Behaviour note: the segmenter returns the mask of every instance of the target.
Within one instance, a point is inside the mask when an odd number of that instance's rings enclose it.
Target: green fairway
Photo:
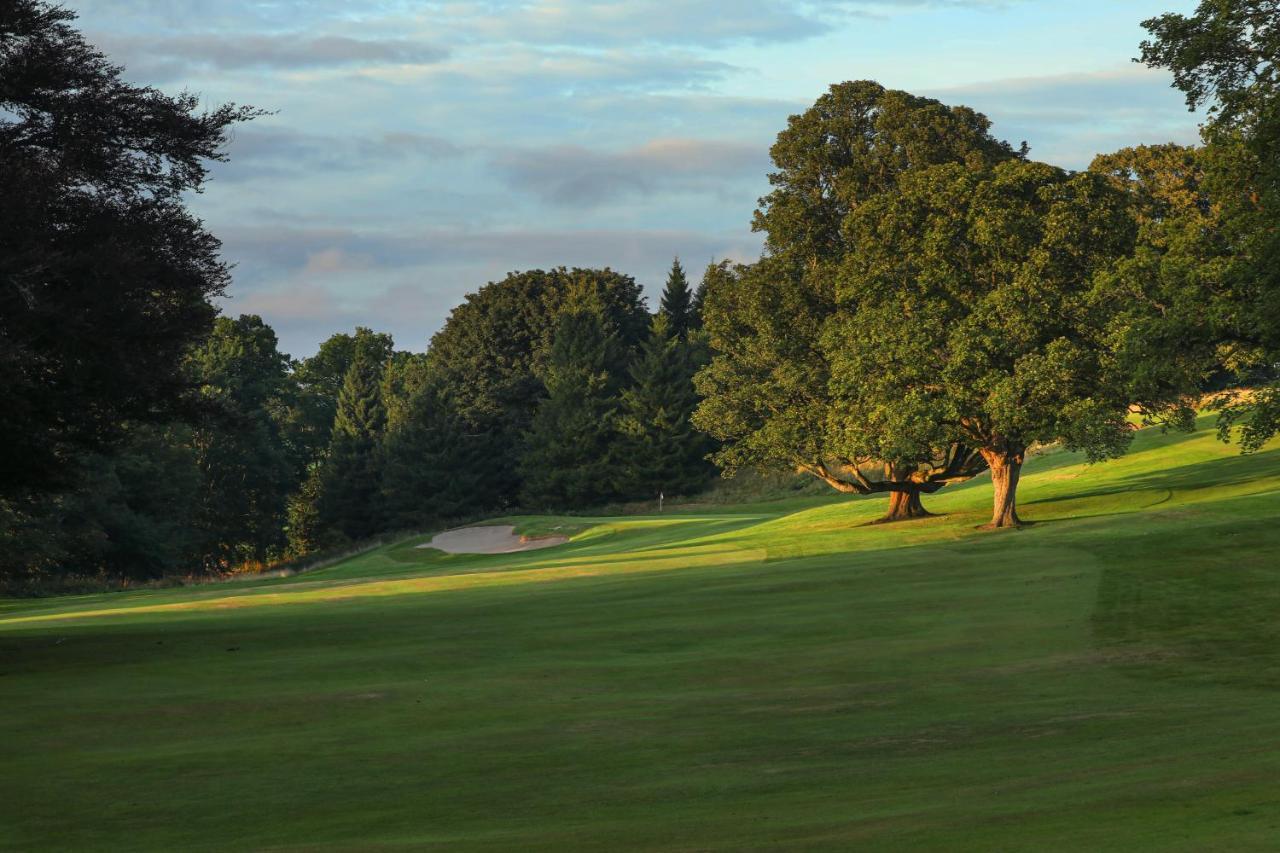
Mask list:
[[[572,542],[545,550],[493,556],[444,555],[407,541],[295,578],[0,604],[0,848],[8,850],[152,850],[597,849],[1275,850],[1280,841],[1280,448],[1243,458],[1203,430],[1193,436],[1142,432],[1128,457],[1091,468],[1075,455],[1054,451],[1030,460],[1022,489],[1023,530],[988,533],[975,529],[990,517],[990,482],[983,478],[926,500],[939,517],[887,526],[859,526],[883,512],[883,499],[813,498],[616,518],[520,519],[533,532],[568,526]]]

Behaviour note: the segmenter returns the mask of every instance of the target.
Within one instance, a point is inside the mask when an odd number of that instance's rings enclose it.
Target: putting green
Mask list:
[[[706,511],[693,506],[655,517],[510,520],[533,536],[570,524],[571,542],[555,549],[494,555],[441,554],[416,537],[311,574],[203,587],[0,603],[0,847],[7,850],[740,849],[1134,850],[1274,850],[1280,819],[1280,449],[1243,459],[1204,430],[1191,436],[1144,432],[1127,458],[1091,468],[1071,453],[1047,453],[1028,464],[1020,512],[1034,527],[992,534],[976,530],[989,512],[989,482],[945,490],[926,504],[942,516],[893,526],[859,526],[882,512],[882,500],[807,498]]]

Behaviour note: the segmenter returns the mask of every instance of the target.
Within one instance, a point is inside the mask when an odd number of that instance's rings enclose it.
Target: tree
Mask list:
[[[286,440],[283,427],[294,398],[289,356],[279,351],[275,332],[256,315],[243,315],[236,319],[218,318],[208,339],[191,353],[187,362],[206,412],[193,431],[192,440],[201,477],[197,523],[202,532],[204,557],[207,565],[224,567],[248,560],[260,560],[283,549],[286,500],[301,478],[298,460]]]
[[[703,318],[708,290],[712,280],[729,276],[729,270],[732,265],[728,259],[717,262],[711,261],[705,270],[693,295],[690,306],[690,322],[691,328],[701,330],[704,325]]]
[[[366,327],[357,327],[353,333],[336,333],[323,342],[315,354],[296,365],[294,375],[299,390],[297,403],[291,415],[291,430],[296,442],[305,449],[307,461],[315,460],[327,450],[331,439],[340,394],[347,374],[358,354],[362,354],[370,364],[385,365],[395,354],[393,338],[390,334],[375,332]]]
[[[714,265],[707,271],[703,319],[714,357],[695,379],[703,400],[694,416],[695,425],[725,443],[715,458],[729,476],[742,467],[779,468],[809,473],[843,492],[892,494],[889,521],[924,513],[918,496],[982,471],[981,457],[954,442],[912,447],[908,458],[877,458],[848,443],[853,427],[846,414],[835,426],[828,357],[821,343],[822,330],[837,312],[835,281],[840,264],[851,250],[845,221],[871,200],[894,192],[905,176],[934,164],[954,163],[975,170],[1026,155],[989,135],[990,121],[979,113],[862,81],[836,84],[805,113],[791,117],[770,152],[777,170],[769,176],[773,191],[762,200],[753,220],[755,229],[766,232],[766,256],[750,267]],[[910,334],[911,324],[905,322],[901,333]]]
[[[386,413],[386,431],[389,435],[408,422],[413,414],[415,399],[430,379],[425,355],[407,352],[394,352],[387,356],[381,382],[381,396]]]
[[[339,396],[329,453],[323,463],[317,506],[318,521],[325,536],[339,535],[351,540],[365,539],[377,532],[381,524],[380,444],[386,423],[386,414],[381,397],[381,380],[383,365],[371,361],[365,351],[358,351],[347,373]]]
[[[654,318],[649,339],[645,342],[629,371],[631,382],[622,392],[617,420],[618,437],[612,446],[613,466],[619,493],[628,497],[649,499],[659,494],[690,494],[705,484],[710,473],[705,457],[710,451],[706,438],[695,431],[690,421],[697,399],[692,383],[694,365],[691,345],[676,336],[665,313],[660,313]]]
[[[1098,293],[1104,313],[1110,317],[1108,334],[1121,375],[1129,378],[1131,403],[1148,421],[1191,430],[1202,396],[1223,365],[1249,360],[1248,354],[1232,354],[1214,330],[1220,325],[1204,299],[1237,263],[1225,227],[1224,210],[1210,195],[1213,152],[1203,148],[1167,144],[1134,147],[1095,157],[1089,171],[1104,175],[1130,198],[1129,208],[1137,226],[1135,251],[1099,277]]]
[[[184,352],[208,330],[216,313],[209,299],[222,293],[229,280],[227,267],[218,257],[219,242],[184,208],[183,195],[203,187],[209,160],[223,160],[228,127],[261,114],[252,108],[226,105],[201,113],[196,94],[169,95],[123,82],[121,72],[72,27],[73,12],[38,0],[9,0],[0,10],[0,268],[0,429],[6,450],[0,462],[0,488],[9,494],[43,492],[68,486],[74,479],[74,460],[125,435],[126,422],[164,422],[180,410],[190,385],[182,369]]]
[[[599,306],[603,322],[616,336],[618,345],[609,352],[609,374],[622,376],[631,350],[644,337],[648,322],[640,287],[632,278],[613,271],[557,268],[514,273],[471,294],[452,312],[443,329],[433,337],[428,354],[429,370],[447,386],[448,394],[472,434],[489,434],[498,453],[492,475],[480,485],[486,507],[503,507],[519,489],[519,459],[521,443],[548,388],[542,379],[562,309],[588,303]]]
[[[1152,38],[1142,43],[1140,62],[1173,72],[1175,86],[1184,92],[1190,110],[1207,105],[1210,117],[1202,129],[1205,147],[1207,195],[1217,209],[1217,229],[1211,239],[1231,247],[1225,254],[1210,246],[1211,263],[1195,270],[1204,285],[1184,310],[1200,309],[1213,323],[1213,336],[1231,357],[1225,365],[1243,379],[1262,377],[1272,380],[1257,388],[1252,399],[1226,398],[1218,400],[1220,435],[1229,439],[1233,425],[1241,425],[1241,445],[1246,452],[1257,450],[1280,430],[1280,383],[1275,374],[1280,361],[1280,233],[1274,225],[1280,204],[1280,4],[1273,0],[1203,0],[1191,16],[1169,13],[1143,22]],[[1172,255],[1190,269],[1205,250],[1192,248]]]
[[[26,580],[47,581],[51,576],[70,574],[116,578],[149,579],[195,569],[201,562],[202,535],[196,524],[201,479],[187,427],[139,425],[126,428],[124,439],[108,453],[85,453],[77,463],[82,473],[74,489],[58,494],[31,495],[24,501],[0,501],[0,586]]]
[[[583,300],[561,311],[543,375],[547,395],[539,404],[524,443],[518,469],[523,482],[521,497],[525,506],[571,508],[596,505],[614,497],[610,450],[617,407],[618,377],[610,368],[618,362],[618,336],[610,330],[601,305]]]
[[[684,338],[692,324],[692,294],[686,277],[678,258],[674,258],[661,299],[659,313],[666,317],[670,333],[678,338]]]
[[[868,200],[846,221],[845,232],[853,247],[844,264],[837,293],[842,313],[825,330],[822,343],[832,362],[832,387],[844,422],[869,425],[881,446],[909,451],[954,442],[977,449],[990,467],[994,486],[993,528],[1019,525],[1015,494],[1026,452],[1033,444],[1057,441],[1097,459],[1122,453],[1129,441],[1129,379],[1119,373],[1107,336],[1109,319],[1095,288],[1098,276],[1132,253],[1135,231],[1127,197],[1099,174],[1073,174],[1039,163],[1012,160],[981,171],[950,163],[904,176],[896,192]]]
[[[492,470],[493,460],[499,456],[488,435],[469,432],[443,384],[428,377],[414,393],[404,417],[395,426],[389,426],[384,448],[383,493],[387,524],[394,529],[403,529],[465,518],[486,508],[479,501],[483,493],[478,487],[483,481],[501,474]]]

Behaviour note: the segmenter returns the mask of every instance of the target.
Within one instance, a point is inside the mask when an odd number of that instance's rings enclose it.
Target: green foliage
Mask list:
[[[766,232],[766,249],[771,255],[790,254],[805,263],[842,257],[848,249],[843,231],[844,218],[868,197],[893,190],[902,172],[942,163],[961,162],[975,169],[1023,154],[989,135],[990,120],[967,107],[950,107],[937,101],[886,88],[872,81],[836,83],[805,112],[791,117],[769,152],[777,169],[768,177],[774,189],[762,199],[755,216],[753,229]]]
[[[249,559],[260,560],[283,549],[286,500],[299,479],[299,460],[285,441],[284,427],[293,398],[289,356],[278,351],[275,333],[257,315],[243,315],[237,319],[219,318],[206,342],[189,355],[189,369],[209,412],[196,427],[193,439],[201,480],[197,525],[204,533],[203,550],[205,562],[211,566],[231,566]]]
[[[361,353],[369,363],[380,365],[387,364],[395,354],[392,335],[375,332],[366,327],[357,327],[353,334],[336,333],[323,342],[315,355],[300,362],[293,371],[298,387],[298,399],[291,417],[291,432],[299,446],[306,448],[308,460],[314,460],[326,451],[330,443],[340,394],[348,370]],[[397,356],[398,361],[394,371],[398,377],[402,370],[411,371],[403,356]]]
[[[396,352],[387,356],[381,382],[381,396],[386,413],[386,429],[389,435],[410,420],[414,400],[428,382],[429,374],[426,355],[407,352]]]
[[[125,436],[127,422],[165,423],[181,411],[188,386],[182,367],[184,351],[207,332],[216,312],[210,302],[229,282],[228,268],[218,257],[219,243],[184,206],[184,196],[203,187],[209,160],[222,160],[230,126],[259,115],[255,110],[228,105],[206,108],[193,92],[169,96],[153,88],[132,86],[120,78],[121,70],[73,29],[74,12],[39,0],[8,0],[0,11],[0,293],[0,432],[6,444],[0,459],[0,492],[13,496],[55,492],[75,484],[75,461]]]
[[[314,463],[310,467],[305,478],[296,492],[289,497],[287,503],[285,533],[287,545],[286,552],[289,557],[302,557],[320,550],[337,537],[326,534],[320,514],[320,502],[323,489],[323,463]]]
[[[693,324],[693,296],[687,278],[678,258],[674,258],[660,301],[659,314],[665,317],[671,334],[678,338],[684,338]]]
[[[621,395],[617,424],[618,436],[610,449],[618,492],[627,498],[652,499],[660,493],[672,496],[693,493],[705,485],[711,470],[704,458],[710,450],[707,440],[693,429],[690,418],[698,401],[692,385],[696,354],[694,346],[676,335],[665,313],[660,313],[654,319],[650,334],[629,371],[631,382]]]
[[[907,177],[933,164],[955,164],[958,169],[980,169],[997,162],[1020,160],[1025,153],[991,137],[987,117],[963,107],[952,107],[865,81],[836,84],[805,113],[792,117],[771,151],[777,169],[770,177],[774,190],[761,201],[754,227],[767,233],[765,258],[750,267],[711,266],[704,277],[706,303],[702,313],[714,358],[695,380],[702,401],[693,423],[724,443],[715,460],[730,475],[745,467],[806,471],[840,490],[868,492],[908,478],[933,488],[975,472],[971,454],[950,442],[913,441],[903,446],[851,439],[872,435],[871,425],[853,423],[831,398],[829,355],[820,339],[837,312],[836,281],[840,263],[853,250],[847,221],[873,200],[892,196]],[[893,334],[910,337],[914,324],[904,323]],[[858,334],[871,347],[881,330]]]
[[[1128,381],[1116,372],[1107,339],[1108,314],[1097,306],[1093,286],[1096,275],[1132,251],[1134,235],[1127,197],[1098,175],[1068,173],[1040,163],[1010,161],[984,171],[947,164],[904,176],[897,192],[870,199],[845,222],[852,246],[839,283],[840,312],[823,334],[824,348],[832,364],[832,386],[839,402],[839,418],[855,445],[874,440],[891,455],[957,441],[1017,461],[1032,443],[1060,441],[1097,459],[1120,454],[1130,441]]]
[[[52,576],[73,572],[78,575],[142,580],[193,571],[200,565],[205,532],[197,528],[201,475],[191,444],[189,430],[182,427],[162,428],[139,424],[129,429],[124,440],[108,454],[89,454],[78,460],[82,473],[78,488],[55,496],[29,496],[24,501],[0,502],[0,583],[45,582]]]
[[[526,438],[518,469],[523,482],[521,497],[526,506],[571,508],[597,505],[613,497],[613,473],[609,462],[618,404],[618,377],[614,366],[619,363],[621,346],[617,334],[611,330],[602,306],[587,301],[564,309],[557,320],[556,329],[543,372],[546,396],[539,404]]]
[[[494,459],[501,455],[487,434],[470,432],[441,383],[428,378],[414,394],[404,418],[388,430],[384,448],[384,467],[382,479],[385,526],[391,529],[421,528],[432,524],[465,518],[487,508],[480,502],[483,484],[503,473],[494,469]]]
[[[323,463],[317,506],[318,522],[327,535],[340,535],[351,540],[366,539],[381,528],[381,458],[380,447],[386,424],[386,411],[382,403],[381,384],[384,365],[371,361],[366,351],[357,351],[344,379],[338,400],[329,452]]]
[[[432,340],[427,359],[433,374],[439,377],[471,432],[489,434],[498,453],[493,475],[481,485],[484,506],[507,506],[517,490],[520,448],[546,390],[542,378],[561,310],[588,303],[599,305],[606,326],[616,334],[618,346],[611,348],[608,371],[617,377],[623,374],[630,349],[645,337],[648,321],[639,285],[630,277],[610,270],[560,269],[514,273],[471,294],[452,312],[443,329]]]
[[[1217,346],[1222,366],[1243,381],[1271,380],[1252,400],[1226,396],[1215,403],[1222,412],[1222,435],[1229,436],[1233,423],[1247,425],[1241,434],[1243,450],[1249,451],[1280,430],[1280,408],[1273,404],[1280,387],[1275,383],[1280,357],[1280,232],[1274,225],[1280,204],[1280,5],[1274,0],[1203,0],[1192,15],[1166,14],[1143,22],[1152,38],[1142,43],[1142,62],[1172,71],[1175,85],[1185,93],[1189,107],[1209,106],[1210,119],[1203,128],[1204,190],[1212,205],[1212,226],[1203,236],[1169,248],[1167,265],[1178,265],[1197,286],[1179,289],[1170,303],[1177,319],[1199,310],[1208,328],[1208,340]],[[1190,231],[1199,219],[1193,212],[1180,218]]]

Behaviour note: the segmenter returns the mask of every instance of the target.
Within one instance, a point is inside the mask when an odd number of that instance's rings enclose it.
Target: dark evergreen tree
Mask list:
[[[629,498],[650,499],[662,495],[690,494],[704,486],[713,469],[704,457],[711,451],[707,440],[691,426],[690,419],[698,401],[691,381],[695,368],[691,345],[675,336],[666,314],[655,316],[650,335],[630,369],[631,385],[623,391],[617,423],[618,435],[613,447],[614,475],[619,493]]]
[[[677,338],[684,338],[692,324],[692,306],[693,296],[686,276],[678,258],[674,258],[660,302],[659,314],[666,317],[670,334]]]
[[[226,567],[249,560],[261,560],[283,549],[286,501],[300,477],[299,465],[284,437],[283,424],[292,400],[292,382],[289,372],[290,357],[278,350],[275,332],[256,315],[244,315],[237,319],[218,318],[209,339],[189,356],[189,369],[198,386],[205,411],[192,436],[202,478],[197,523],[202,532],[204,557],[209,567]]]
[[[386,414],[381,397],[381,380],[384,366],[370,360],[366,353],[358,352],[346,375],[338,400],[330,449],[322,470],[317,509],[322,534],[327,537],[341,536],[353,540],[368,538],[378,531],[380,524],[380,445],[385,428]]]
[[[515,273],[481,288],[453,311],[443,329],[433,337],[427,358],[432,372],[444,382],[471,432],[491,435],[498,456],[492,477],[479,484],[486,507],[506,506],[519,491],[519,450],[541,400],[547,395],[543,375],[561,310],[589,303],[599,305],[607,328],[616,334],[619,345],[610,354],[610,374],[623,376],[630,350],[644,338],[649,320],[639,285],[631,277],[609,270],[556,268]]]
[[[333,537],[326,537],[320,518],[320,500],[323,483],[324,467],[323,462],[315,462],[310,465],[306,476],[297,492],[290,496],[287,503],[285,533],[287,544],[286,552],[290,557],[304,556],[318,550],[331,542]]]
[[[386,415],[386,431],[389,436],[412,418],[415,399],[428,382],[429,375],[425,355],[407,352],[394,352],[386,360],[381,382],[381,393]]]
[[[526,506],[542,508],[570,508],[596,505],[614,497],[610,450],[618,402],[616,374],[611,373],[610,365],[618,362],[619,342],[609,329],[599,305],[588,302],[564,310],[559,317],[544,376],[547,397],[540,402],[526,438],[518,470],[523,480],[522,501]]]
[[[481,483],[500,473],[492,470],[498,454],[489,435],[470,431],[442,382],[428,380],[415,393],[403,418],[388,430],[384,448],[383,491],[386,525],[392,529],[405,529],[463,518],[483,510]]]
[[[308,463],[317,459],[327,451],[331,440],[339,396],[348,371],[360,352],[372,363],[382,365],[394,356],[394,343],[391,335],[375,332],[365,327],[357,327],[353,333],[336,333],[322,343],[316,354],[295,365],[294,376],[299,389],[297,402],[290,414],[291,438],[302,450]]]

